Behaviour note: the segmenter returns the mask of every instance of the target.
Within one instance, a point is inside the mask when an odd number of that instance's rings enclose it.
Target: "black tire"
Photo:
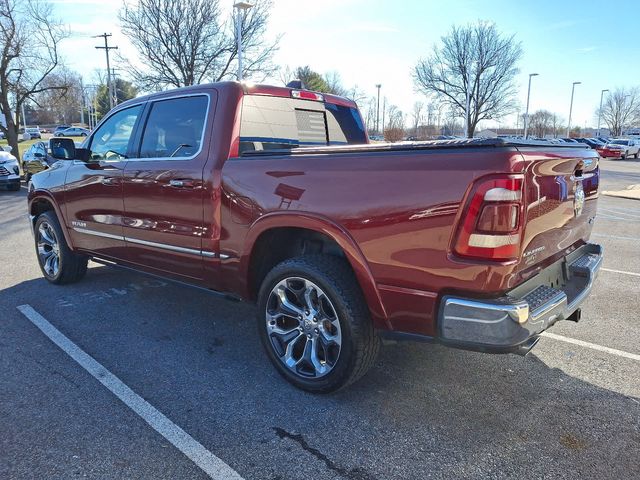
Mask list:
[[[298,388],[315,393],[329,393],[352,384],[364,375],[374,363],[380,347],[380,340],[374,329],[366,302],[351,268],[345,260],[334,256],[324,255],[308,255],[286,260],[279,264],[268,273],[261,286],[258,297],[258,309],[257,322],[259,334],[267,355],[277,370],[285,379]],[[304,279],[318,287],[329,301],[340,327],[341,340],[338,355],[329,372],[317,377],[294,372],[284,364],[283,356],[276,349],[272,334],[267,331],[267,310],[270,301],[272,290],[285,280],[291,278]],[[296,319],[289,318],[295,325]],[[304,319],[298,322],[302,326]],[[306,346],[307,339],[302,338]],[[304,336],[302,332],[298,335]]]
[[[76,282],[82,279],[85,275],[87,271],[88,257],[74,253],[68,246],[63,233],[59,222],[54,212],[48,211],[40,215],[35,222],[34,233],[36,253],[39,265],[45,279],[54,284],[67,284]],[[43,229],[49,233],[53,232],[53,239],[57,245],[58,267],[56,271],[48,271],[45,267],[46,262],[40,250],[42,248],[46,250],[45,246],[39,248],[39,243],[43,245],[41,229]]]

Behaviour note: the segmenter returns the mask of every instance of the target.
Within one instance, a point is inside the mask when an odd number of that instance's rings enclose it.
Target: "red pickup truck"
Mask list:
[[[58,160],[50,169],[32,176],[28,200],[38,259],[45,278],[56,285],[77,281],[86,274],[88,260],[142,271],[258,304],[258,330],[270,361],[294,385],[313,392],[330,392],[357,380],[372,365],[382,339],[433,341],[460,348],[499,353],[527,353],[537,341],[538,334],[561,319],[577,320],[602,261],[602,248],[588,241],[596,213],[599,177],[598,155],[586,146],[492,140],[462,140],[370,145],[357,106],[348,99],[302,90],[227,82],[186,88],[129,100],[109,113],[79,148],[67,138],[51,139],[51,152]]]

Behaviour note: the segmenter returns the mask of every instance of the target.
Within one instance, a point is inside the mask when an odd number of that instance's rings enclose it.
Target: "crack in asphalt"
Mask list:
[[[272,427],[278,437],[282,439],[288,438],[299,444],[301,448],[315,457],[319,460],[325,463],[327,468],[350,480],[375,480],[375,477],[360,467],[356,467],[350,470],[339,466],[319,450],[309,445],[303,435],[291,433],[280,427]]]

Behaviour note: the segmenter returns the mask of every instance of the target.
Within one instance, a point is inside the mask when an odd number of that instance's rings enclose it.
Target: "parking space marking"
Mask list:
[[[545,337],[595,350],[626,358],[637,361],[640,361],[640,355],[627,352],[607,347],[576,339],[555,334],[548,332],[543,332],[541,335]]]
[[[90,374],[95,378],[155,430],[191,460],[208,475],[212,478],[218,480],[243,480],[239,474],[192,437],[131,389],[118,378],[64,335],[29,305],[21,305],[16,308],[54,343]]]
[[[639,239],[635,237],[620,236],[596,233],[593,233],[592,236],[599,237],[615,239],[626,240],[631,240],[636,241]]]
[[[626,271],[604,268],[604,267],[600,269],[603,271],[615,273],[623,274],[640,277],[640,273],[638,273]]]

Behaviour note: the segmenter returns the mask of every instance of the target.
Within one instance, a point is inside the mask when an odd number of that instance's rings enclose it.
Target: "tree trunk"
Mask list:
[[[18,160],[21,165],[21,161],[19,153],[18,140],[18,129],[15,124],[9,103],[7,98],[2,98],[0,101],[1,109],[5,114],[5,119],[7,130],[7,141],[12,150],[11,152]]]

